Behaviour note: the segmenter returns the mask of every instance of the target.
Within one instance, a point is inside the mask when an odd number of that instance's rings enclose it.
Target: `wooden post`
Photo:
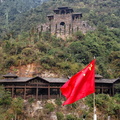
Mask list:
[[[14,86],[12,86],[12,99],[14,96]]]
[[[102,95],[103,93],[103,84],[102,86]]]
[[[60,99],[61,97],[61,91],[59,89]]]
[[[58,95],[59,91],[58,93],[58,88],[56,88],[56,92],[57,90],[56,94],[56,98],[59,98],[59,93]]]
[[[112,85],[112,93],[113,97],[115,93],[114,89],[114,85]]]
[[[50,86],[48,86],[48,99],[50,99]]]
[[[41,102],[42,100],[42,93],[40,96]]]
[[[112,95],[111,92],[111,88],[110,86],[109,91],[110,97]]]
[[[26,85],[25,83],[24,94],[24,99],[26,99]]]
[[[38,85],[37,83],[36,94],[36,100],[38,100]]]

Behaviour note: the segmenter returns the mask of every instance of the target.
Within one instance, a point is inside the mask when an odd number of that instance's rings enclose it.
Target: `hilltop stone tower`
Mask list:
[[[81,32],[85,33],[89,30],[93,30],[93,28],[87,24],[87,22],[82,20],[82,13],[74,13],[74,10],[72,8],[66,7],[58,7],[57,9],[53,10],[54,12],[54,14],[47,15],[48,22],[44,24],[38,26],[38,30],[42,32],[43,31],[49,31],[53,34],[60,35],[69,35],[73,33],[74,32],[79,31],[83,31]]]

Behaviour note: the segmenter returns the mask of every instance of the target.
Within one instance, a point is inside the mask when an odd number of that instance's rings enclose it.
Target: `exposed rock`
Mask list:
[[[56,106],[55,99],[51,99],[46,101],[49,103],[51,103],[55,106]]]
[[[17,67],[13,66],[10,68],[10,72],[14,73],[19,76],[22,77],[31,77],[35,76],[46,77],[58,77],[58,74],[55,73],[51,71],[43,71],[39,72],[37,68],[41,69],[40,68],[40,65],[37,65],[33,63],[32,64],[22,65]]]
[[[55,112],[51,112],[50,119],[51,120],[57,120],[57,117]]]

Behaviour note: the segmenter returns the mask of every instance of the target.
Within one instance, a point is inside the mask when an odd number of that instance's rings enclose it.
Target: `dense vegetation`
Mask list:
[[[17,34],[30,29],[33,26],[46,21],[46,15],[53,12],[52,11],[52,10],[59,6],[68,6],[73,8],[75,12],[82,12],[83,14],[83,19],[88,20],[91,25],[95,25],[96,26],[101,24],[106,25],[113,28],[120,28],[120,12],[119,14],[120,8],[119,9],[120,3],[120,1],[118,0],[49,0],[49,2],[43,3],[43,2],[48,0],[6,0],[0,4],[0,33],[3,33],[3,35],[6,33],[12,33]],[[41,5],[43,6],[37,6],[41,4],[42,2],[43,4]]]
[[[30,11],[28,10],[33,9],[40,5],[44,2],[48,0],[1,0],[0,3],[0,33],[4,34],[10,32],[14,29],[15,31],[19,31],[20,33],[21,29],[20,28],[16,28],[16,27],[18,23],[20,27],[22,22],[22,20],[20,23],[19,19],[23,14],[25,12]],[[16,26],[14,26],[14,23],[12,22],[17,21],[15,25]]]
[[[5,70],[9,69],[10,66],[16,66],[23,65],[31,63],[35,63],[42,66],[41,67],[37,69],[45,70],[49,70],[62,75],[64,72],[64,76],[72,75],[77,72],[84,67],[84,65],[88,64],[93,58],[95,56],[97,60],[97,64],[96,73],[98,73],[106,77],[112,78],[119,77],[120,75],[120,55],[120,50],[119,52],[120,46],[119,40],[120,34],[120,30],[118,29],[111,29],[100,27],[95,31],[93,32],[89,32],[85,35],[80,32],[75,33],[70,37],[65,40],[61,38],[57,38],[56,36],[52,36],[49,32],[46,32],[42,34],[37,33],[34,29],[31,29],[30,33],[25,33],[21,35],[20,34],[17,38],[13,38],[11,34],[11,36],[6,36],[6,37],[2,43],[1,41],[1,52],[0,50],[1,62],[0,66],[2,73]]]
[[[103,75],[104,77],[111,78],[119,77],[120,75],[120,33],[120,17],[119,10],[120,0],[90,0],[51,0],[48,2],[42,4],[42,5],[35,8],[35,4],[31,10],[26,10],[27,6],[21,9],[22,3],[17,1],[18,0],[12,1],[7,1],[8,5],[11,5],[10,2],[19,3],[14,6],[16,8],[11,12],[5,12],[7,4],[3,3],[0,4],[1,13],[0,15],[5,17],[0,17],[1,19],[0,29],[1,33],[0,46],[0,56],[1,60],[0,69],[2,75],[6,71],[12,66],[19,66],[25,64],[32,63],[36,63],[37,65],[41,65],[41,67],[37,68],[39,72],[42,70],[49,70],[53,71],[61,76],[65,76],[72,75],[77,72],[93,59],[94,55],[97,60],[97,64],[96,73]],[[90,25],[95,26],[96,30],[92,32],[89,32],[84,35],[79,31],[71,36],[67,37],[66,39],[58,38],[52,35],[48,32],[40,33],[35,29],[36,25],[42,23],[46,21],[46,15],[50,13],[55,8],[62,5],[71,7],[77,12],[83,12],[83,20],[88,20]],[[18,12],[15,15],[15,11],[18,11],[19,9],[23,10],[20,15]],[[30,6],[29,2],[33,2],[33,0],[29,0],[26,5]],[[11,11],[12,7],[8,6],[9,10]],[[15,19],[12,19],[13,16],[16,16]]]
[[[1,85],[0,88],[0,120],[12,120],[10,119],[19,120],[25,120],[23,119],[30,120],[49,120],[52,114],[54,113],[54,116],[56,116],[58,120],[83,120],[83,116],[87,120],[93,119],[93,95],[91,95],[70,105],[62,106],[62,99],[50,100],[44,100],[36,102],[32,99],[30,99],[27,101],[25,101],[21,98],[15,98],[11,99],[10,94],[8,91],[7,93]],[[100,94],[96,95],[96,100],[97,116],[99,120],[102,120],[107,119],[108,116],[110,116],[112,120],[118,120],[120,116],[120,94],[117,94],[113,97],[109,97],[111,96],[103,94]],[[39,104],[37,106],[37,103],[41,103]]]

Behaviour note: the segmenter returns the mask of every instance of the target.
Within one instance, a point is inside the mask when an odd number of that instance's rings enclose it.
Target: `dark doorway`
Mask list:
[[[61,22],[60,25],[64,26],[66,24],[63,22]]]

